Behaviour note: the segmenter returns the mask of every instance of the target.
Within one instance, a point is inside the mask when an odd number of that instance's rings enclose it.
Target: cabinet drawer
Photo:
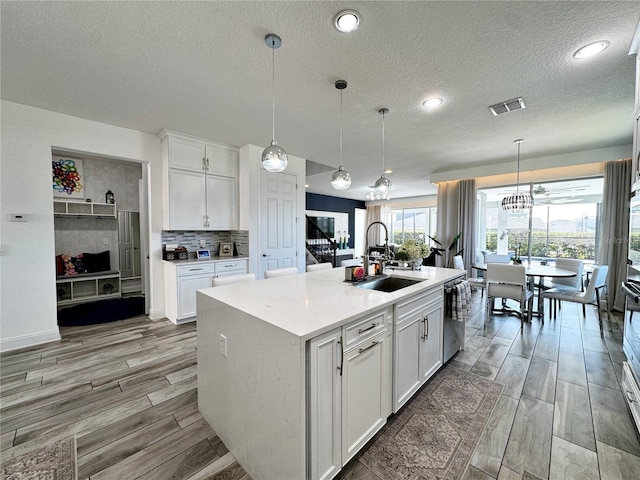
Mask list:
[[[637,384],[635,382],[633,375],[626,361],[623,363],[622,386],[622,392],[637,428],[640,428],[640,391]]]
[[[214,273],[214,264],[206,264],[199,265],[193,264],[191,265],[185,265],[177,267],[177,275],[180,276],[201,275]]]
[[[442,287],[423,293],[417,295],[397,304],[396,307],[396,321],[398,322],[410,316],[416,312],[421,311],[428,305],[432,304],[436,305],[442,301]]]
[[[247,262],[243,260],[244,261],[221,261],[215,263],[215,272],[218,274],[227,272],[242,273],[246,273],[247,266]]]
[[[386,330],[387,326],[387,310],[385,310],[356,321],[344,327],[345,345],[345,349],[357,344],[358,342],[366,340]]]

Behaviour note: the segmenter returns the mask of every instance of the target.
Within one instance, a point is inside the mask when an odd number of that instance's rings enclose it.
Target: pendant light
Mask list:
[[[336,89],[340,90],[340,165],[337,171],[334,172],[332,176],[331,183],[332,187],[336,190],[345,190],[349,188],[351,184],[351,177],[348,171],[344,170],[342,165],[343,155],[342,114],[343,98],[343,91],[347,86],[347,82],[343,80],[338,80],[335,84]]]
[[[267,46],[272,49],[272,140],[270,145],[262,152],[262,166],[267,170],[271,172],[281,172],[288,166],[288,156],[284,149],[278,145],[275,136],[275,49],[281,47],[281,39],[278,35],[270,33],[265,36],[265,42]]]
[[[514,141],[518,146],[517,149],[517,178],[516,193],[508,196],[503,199],[501,203],[503,210],[518,212],[522,212],[533,207],[533,199],[529,193],[519,193],[519,179],[520,157],[520,145],[525,141],[522,139],[518,139]]]
[[[389,108],[381,108],[377,113],[381,114],[383,119],[382,124],[382,170],[383,172],[380,178],[376,180],[375,184],[375,188],[377,192],[384,193],[388,192],[391,188],[391,181],[384,175],[385,169],[385,136],[384,119],[385,115],[389,112]]]

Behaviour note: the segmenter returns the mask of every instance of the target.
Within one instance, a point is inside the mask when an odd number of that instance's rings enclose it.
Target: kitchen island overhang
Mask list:
[[[307,415],[308,406],[307,347],[308,341],[369,314],[391,307],[402,299],[442,286],[446,282],[465,274],[461,270],[428,267],[418,271],[403,271],[391,275],[424,280],[417,284],[389,293],[360,288],[344,282],[344,269],[340,268],[229,286],[200,290],[197,295],[198,349],[198,401],[200,411],[248,474],[254,479],[309,479],[309,459],[314,453],[309,451]]]

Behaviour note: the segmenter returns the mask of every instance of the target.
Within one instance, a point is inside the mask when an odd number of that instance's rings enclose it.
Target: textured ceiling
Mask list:
[[[393,169],[393,198],[435,193],[429,179],[431,173],[514,160],[514,139],[523,137],[522,159],[552,155],[631,143],[634,90],[634,59],[627,54],[640,14],[640,2],[482,2],[234,2],[1,2],[1,99],[156,134],[162,127],[234,145],[268,145],[271,138],[271,50],[264,45],[264,35],[271,32],[281,35],[283,46],[275,52],[276,80],[276,139],[290,154],[336,168],[339,163],[339,92],[333,85],[338,78],[348,80],[343,107],[344,167],[353,174],[352,189],[337,193],[329,186],[330,171],[308,176],[309,191],[363,200],[382,168],[380,107],[391,109],[385,120],[386,166]],[[363,15],[360,29],[344,35],[332,27],[333,16],[343,8],[355,8]],[[580,46],[599,39],[608,39],[612,45],[597,57],[576,62],[570,55]],[[487,106],[521,95],[527,108],[494,118]],[[426,112],[419,103],[434,94],[446,100],[440,109]]]

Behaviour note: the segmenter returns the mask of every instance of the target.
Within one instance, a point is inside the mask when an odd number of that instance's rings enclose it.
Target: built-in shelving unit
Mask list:
[[[89,202],[85,202],[61,200],[54,200],[53,204],[54,210],[54,215],[58,217],[86,217],[109,218],[116,218],[116,203],[112,204]]]
[[[91,301],[121,296],[120,271],[110,271],[93,275],[91,274],[85,274],[63,278],[58,278],[56,282],[57,286],[57,305],[63,305]]]

